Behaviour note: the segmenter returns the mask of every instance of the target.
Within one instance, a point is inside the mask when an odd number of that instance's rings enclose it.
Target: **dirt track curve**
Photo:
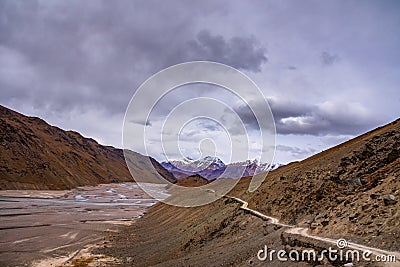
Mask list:
[[[248,213],[267,221],[271,224],[277,225],[283,227],[287,227],[286,233],[295,235],[299,235],[305,237],[336,245],[337,244],[337,240],[324,237],[321,237],[308,234],[308,229],[303,227],[295,227],[291,225],[284,224],[279,222],[279,219],[266,215],[258,211],[248,208],[248,202],[236,197],[226,195],[225,198],[228,198],[242,204],[239,208]],[[348,242],[346,248],[354,249],[362,251],[369,251],[373,254],[377,256],[396,256],[396,262],[385,262],[386,266],[395,267],[400,265],[400,252],[393,252],[366,246],[356,243]]]

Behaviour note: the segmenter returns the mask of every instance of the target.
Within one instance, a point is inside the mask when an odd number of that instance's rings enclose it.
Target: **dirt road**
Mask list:
[[[279,222],[279,219],[266,215],[258,211],[248,208],[249,203],[237,197],[229,196],[224,197],[229,198],[241,204],[240,208],[248,213],[267,221],[271,224],[278,225],[278,226],[287,227],[286,233],[297,235],[305,237],[316,240],[322,241],[330,244],[337,245],[338,240],[322,237],[312,235],[308,234],[308,229],[303,227],[295,227],[290,225],[284,224]],[[396,262],[388,262],[384,263],[384,266],[396,267],[400,266],[400,253],[398,252],[388,251],[355,243],[351,242],[347,242],[344,247],[348,248],[363,251],[370,251],[373,255],[381,257],[384,256],[396,256]]]

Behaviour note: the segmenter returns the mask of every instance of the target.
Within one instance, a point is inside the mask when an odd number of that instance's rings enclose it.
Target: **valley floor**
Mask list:
[[[10,190],[0,191],[0,266],[21,266],[33,264],[35,266],[56,266],[70,262],[81,253],[84,249],[102,241],[107,234],[116,232],[123,225],[129,225],[134,220],[142,216],[146,208],[157,202],[148,196],[134,183],[125,183],[123,184],[104,184],[93,187],[80,187],[76,189],[63,191],[19,190]],[[155,185],[153,189],[163,194],[163,189]]]

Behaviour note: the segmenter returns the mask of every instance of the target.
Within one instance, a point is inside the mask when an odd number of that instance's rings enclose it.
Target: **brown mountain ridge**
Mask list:
[[[94,139],[86,138],[74,131],[66,131],[48,124],[42,119],[35,117],[28,117],[0,105],[0,190],[9,189],[68,189],[85,185],[94,185],[102,183],[134,181],[126,165],[122,149],[100,145]],[[152,176],[156,173],[151,166],[147,166],[147,157],[135,152],[128,151],[131,160],[140,167],[135,175]],[[151,158],[151,161],[157,172],[172,182],[176,181],[173,175],[164,169],[158,162]]]

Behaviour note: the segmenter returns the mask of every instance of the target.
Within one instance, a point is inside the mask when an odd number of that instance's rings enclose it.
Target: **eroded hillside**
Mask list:
[[[102,146],[92,139],[84,137],[76,132],[63,130],[57,127],[51,126],[41,119],[34,117],[28,117],[1,106],[0,108],[0,189],[67,189],[83,185],[94,185],[102,183],[134,181],[125,163],[123,150],[108,146]],[[169,180],[174,181],[174,177],[159,164],[155,160],[151,159],[155,169],[148,165],[147,157],[134,152],[129,152],[131,161],[138,166],[136,175],[145,176],[154,176],[157,171]]]

